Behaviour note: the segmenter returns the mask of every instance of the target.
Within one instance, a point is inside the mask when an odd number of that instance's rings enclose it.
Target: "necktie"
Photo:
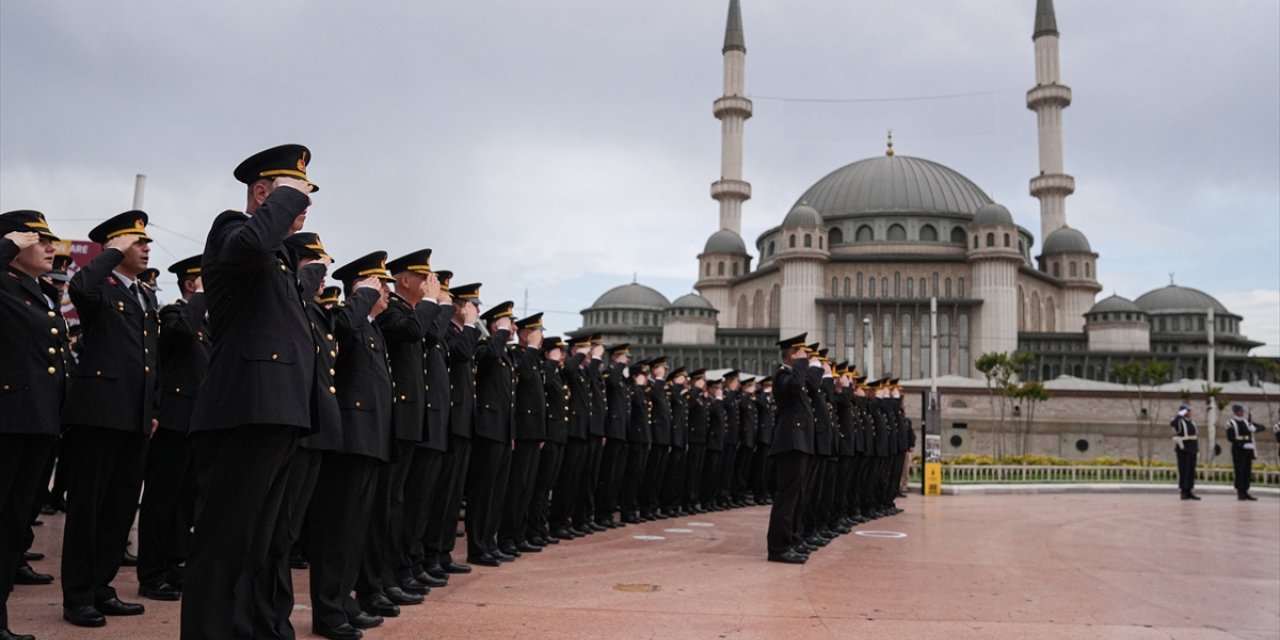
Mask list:
[[[144,311],[147,310],[147,306],[145,296],[141,295],[141,293],[137,283],[136,282],[129,285],[129,290],[135,297]]]

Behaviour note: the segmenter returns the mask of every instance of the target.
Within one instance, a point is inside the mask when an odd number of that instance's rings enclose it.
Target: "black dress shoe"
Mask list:
[[[520,552],[536,553],[542,551],[543,547],[532,544],[526,541],[522,541],[516,544],[516,549]]]
[[[102,613],[91,605],[84,605],[74,608],[64,608],[63,618],[74,625],[84,627],[101,627],[106,624],[106,620]]]
[[[436,588],[448,586],[448,573],[442,573],[443,577],[438,577],[430,573],[424,572],[414,576],[413,580],[422,586],[430,588]]]
[[[775,554],[769,554],[767,561],[794,564],[804,564],[807,560],[807,558],[792,551],[789,550],[784,552]]]
[[[385,595],[378,593],[371,597],[358,599],[359,608],[365,612],[384,617],[397,617],[400,613],[399,607],[390,600]]]
[[[126,603],[114,597],[107,599],[95,603],[94,608],[104,615],[111,616],[130,616],[141,615],[146,611],[143,605],[135,603]]]
[[[424,595],[408,593],[398,586],[394,586],[384,589],[383,593],[390,602],[396,605],[416,605],[424,602]]]
[[[613,528],[603,524],[595,522],[590,522],[585,525],[593,532],[603,532]]]
[[[28,562],[33,561],[38,561],[42,560],[46,557],[43,553],[28,551],[23,551],[23,560]]]
[[[510,544],[501,545],[497,551],[497,553],[492,552],[500,560],[502,560],[501,555],[505,555],[509,556],[513,559],[520,557],[521,551],[517,549],[516,545],[513,543],[508,543]]]
[[[451,574],[464,574],[469,573],[473,570],[471,567],[465,564],[450,561],[449,563],[441,565],[445,572]]]
[[[348,615],[348,621],[351,626],[357,629],[367,629],[379,626],[384,622],[384,618],[380,616],[371,614],[361,611],[359,614],[354,616]]]
[[[501,563],[508,562],[512,562],[516,559],[516,555],[509,554],[501,550],[490,551],[490,555],[495,559]]]
[[[352,625],[344,623],[338,627],[331,629],[317,627],[313,629],[313,633],[332,640],[361,640],[364,633]]]
[[[468,556],[467,561],[472,565],[476,565],[488,567],[496,567],[501,565],[500,561],[491,554],[486,553],[478,556]]]
[[[21,585],[43,585],[52,583],[54,579],[53,575],[37,573],[31,566],[25,564],[19,567],[14,576],[14,584]]]
[[[0,640],[36,640],[34,635],[18,634],[7,629],[0,629]]]
[[[426,575],[436,579],[447,580],[449,574],[440,564],[436,563],[425,567],[421,573],[415,576],[415,579],[424,584],[429,584],[422,580],[421,576],[425,574]]]
[[[161,601],[176,601],[181,599],[181,591],[166,582],[161,581],[153,584],[139,584],[139,595],[149,599]]]
[[[121,566],[132,567],[136,567],[138,563],[138,559],[135,554],[126,550],[122,557]]]
[[[410,594],[425,595],[429,593],[430,588],[413,578],[408,578],[401,581],[399,585],[403,591]]]

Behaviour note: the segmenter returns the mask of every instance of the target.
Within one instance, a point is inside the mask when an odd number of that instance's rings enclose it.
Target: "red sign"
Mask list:
[[[74,240],[63,240],[55,243],[55,250],[57,254],[68,255],[72,258],[72,263],[68,270],[68,277],[75,274],[78,270],[89,264],[102,250],[101,245],[90,241]],[[78,316],[65,290],[61,302],[62,311],[69,324],[78,324]]]

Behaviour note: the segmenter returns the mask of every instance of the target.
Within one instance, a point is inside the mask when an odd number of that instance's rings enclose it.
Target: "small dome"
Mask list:
[[[1233,315],[1218,301],[1210,295],[1196,289],[1171,284],[1149,292],[1139,297],[1135,301],[1136,306],[1143,311],[1150,313],[1184,312],[1203,313],[1210,307],[1214,308],[1215,313]]]
[[[793,208],[785,218],[782,224],[782,228],[807,227],[819,227],[823,225],[823,219],[820,213],[815,209],[804,203],[801,203]]]
[[[975,214],[971,225],[977,227],[984,226],[1005,225],[1012,226],[1014,223],[1013,217],[1007,208],[995,202],[981,206]]]
[[[1142,311],[1133,301],[1117,295],[1113,295],[1097,303],[1086,313],[1090,314],[1110,312],[1113,313],[1142,313]]]
[[[1062,227],[1049,234],[1045,241],[1042,251],[1044,255],[1060,253],[1092,253],[1091,246],[1083,233],[1073,228],[1067,227]]]
[[[745,243],[740,235],[730,230],[722,229],[712,234],[708,239],[704,247],[703,253],[710,254],[714,253],[719,254],[729,254],[744,255],[747,253]]]
[[[676,299],[670,304],[668,308],[673,309],[683,308],[684,309],[715,310],[714,306],[707,300],[703,297],[695,293],[691,293],[682,296]]]
[[[641,309],[663,310],[669,305],[669,301],[659,292],[647,286],[636,283],[631,283],[613,288],[601,295],[590,308],[595,309],[613,309],[618,308]]]

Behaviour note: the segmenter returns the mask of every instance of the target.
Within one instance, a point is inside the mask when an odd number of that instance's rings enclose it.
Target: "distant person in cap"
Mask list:
[[[541,350],[544,336],[543,313],[536,313],[515,321],[514,325],[518,344],[510,350],[514,379],[511,436],[514,441],[499,528],[497,533],[499,550],[508,555],[517,556],[521,553],[540,552],[545,545],[534,545],[526,536],[542,452],[547,439],[546,361]]]
[[[224,211],[214,219],[203,251],[202,272],[213,342],[208,374],[193,411],[192,438],[208,486],[197,515],[184,580],[181,633],[183,640],[230,638],[236,635],[235,624],[248,626],[254,634],[268,635],[275,621],[245,610],[253,583],[273,571],[267,562],[285,494],[289,463],[300,436],[313,427],[312,399],[329,392],[318,383],[316,360],[320,343],[306,314],[305,301],[313,292],[300,292],[296,253],[284,247],[285,238],[302,229],[315,187],[306,174],[312,154],[303,145],[289,144],[262,151],[244,160],[232,174],[246,186],[245,212]]]
[[[595,523],[606,528],[615,528],[623,525],[612,517],[618,506],[619,496],[628,456],[627,437],[631,405],[629,378],[626,372],[630,359],[629,343],[621,343],[608,348],[609,365],[607,371],[602,373],[604,385],[606,411],[605,430],[605,442],[601,457],[600,468],[595,495]]]
[[[1232,405],[1232,415],[1227,419],[1225,432],[1232,447],[1232,456],[1234,476],[1234,484],[1239,501],[1254,501],[1257,499],[1249,494],[1253,461],[1256,457],[1256,445],[1253,434],[1265,428],[1253,422],[1251,414],[1247,414],[1244,405],[1237,403]]]
[[[477,346],[475,360],[475,379],[476,401],[471,463],[466,486],[466,533],[469,563],[493,567],[500,563],[513,561],[515,556],[499,550],[497,537],[506,490],[513,446],[511,428],[514,395],[513,364],[508,344],[514,331],[513,302],[505,301],[485,311],[481,316],[489,331],[489,337]]]
[[[591,356],[592,345],[588,334],[574,338],[568,346],[569,354],[561,370],[568,399],[567,416],[567,440],[564,448],[560,471],[555,480],[548,516],[549,538],[552,542],[577,538],[588,533],[574,525],[587,526],[580,522],[575,523],[575,516],[582,494],[590,491],[586,476],[591,438],[590,427],[592,416],[591,396],[588,366]]]
[[[683,489],[683,507],[686,512],[696,514],[706,512],[705,505],[701,505],[702,481],[705,471],[705,461],[708,437],[709,416],[711,399],[707,390],[706,369],[696,369],[690,375],[688,402],[688,425],[687,434],[688,450],[686,455],[685,478]]]
[[[63,542],[62,575],[64,618],[76,626],[105,626],[107,616],[143,614],[144,606],[120,601],[110,584],[117,573],[138,503],[146,451],[152,431],[156,428],[157,302],[151,289],[137,281],[148,265],[151,239],[146,233],[147,213],[131,210],[108,219],[89,232],[90,239],[103,245],[103,252],[70,279],[69,292],[84,331],[84,346],[62,415],[70,448],[74,450],[76,470],[68,480],[68,509]]]
[[[67,326],[62,316],[56,287],[40,279],[53,268],[54,244],[60,239],[52,233],[43,215],[33,209],[0,213],[0,335],[0,421],[0,523],[0,602],[0,637],[32,639],[11,629],[6,605],[14,584],[15,573],[23,566],[24,532],[36,504],[44,469],[61,431],[59,410],[66,390],[67,370],[64,350]],[[123,544],[116,544],[115,551],[119,553]]]
[[[719,511],[724,509],[719,500],[724,461],[725,435],[727,416],[724,400],[724,390],[725,380],[723,376],[714,380],[708,381],[707,390],[709,400],[707,412],[706,451],[703,467],[704,472],[700,497],[702,508],[708,511]]]
[[[606,435],[608,429],[607,390],[605,375],[608,365],[604,362],[605,350],[602,333],[594,333],[589,336],[590,347],[586,367],[586,377],[588,385],[590,409],[588,424],[588,439],[582,465],[583,475],[578,494],[578,502],[574,511],[570,533],[584,535],[607,530],[607,526],[596,522],[598,489],[602,478],[601,472]]]
[[[665,459],[660,463],[663,469],[659,500],[661,508],[658,515],[672,517],[686,515],[683,506],[682,491],[687,465],[688,439],[688,390],[689,372],[685,366],[678,366],[672,370],[662,386],[663,406],[655,400],[655,424],[664,419],[663,413],[669,422],[669,447]],[[659,434],[657,426],[654,433]]]
[[[544,336],[541,342],[540,349],[544,371],[544,383],[546,439],[540,452],[537,472],[525,527],[525,539],[530,545],[543,547],[558,543],[559,539],[551,535],[549,510],[552,492],[563,469],[564,452],[569,440],[570,412],[569,371],[566,366],[565,341],[557,336]],[[569,360],[576,360],[575,367],[580,367],[582,356],[572,356]]]
[[[778,415],[776,428],[770,450],[777,482],[767,535],[768,561],[803,565],[809,557],[801,545],[799,520],[803,500],[804,482],[810,457],[813,452],[814,415],[811,405],[809,388],[817,384],[808,372],[812,365],[804,347],[805,333],[778,343],[783,363],[773,377]]]
[[[646,360],[629,365],[629,396],[630,408],[628,414],[626,463],[619,493],[619,506],[621,521],[628,524],[640,523],[638,498],[645,471],[651,441],[649,400],[647,392],[650,363]]]
[[[1196,466],[1198,454],[1197,427],[1192,418],[1192,410],[1188,405],[1182,404],[1170,424],[1174,434],[1172,438],[1174,443],[1179,481],[1179,487],[1182,500],[1201,500],[1193,491],[1195,482]]]
[[[668,374],[670,370],[670,363],[667,357],[661,356],[650,361],[648,384],[646,390],[649,413],[650,435],[651,441],[638,498],[641,519],[650,520],[666,517],[662,509],[661,494],[669,471],[668,464],[672,443],[672,411],[668,389]]]
[[[776,423],[777,410],[773,392],[773,376],[767,376],[760,381],[755,400],[757,408],[757,443],[751,475],[751,485],[756,504],[772,504],[773,483],[772,478],[772,465],[768,456]]]
[[[201,255],[195,255],[170,265],[167,270],[177,278],[181,298],[159,309],[158,361],[159,365],[159,427],[150,440],[144,476],[146,489],[139,511],[138,579],[140,595],[153,600],[171,601],[180,599],[183,584],[180,566],[186,559],[191,525],[189,514],[193,514],[196,476],[189,437],[194,401],[206,377],[212,343],[206,312],[207,307],[201,279]]]

